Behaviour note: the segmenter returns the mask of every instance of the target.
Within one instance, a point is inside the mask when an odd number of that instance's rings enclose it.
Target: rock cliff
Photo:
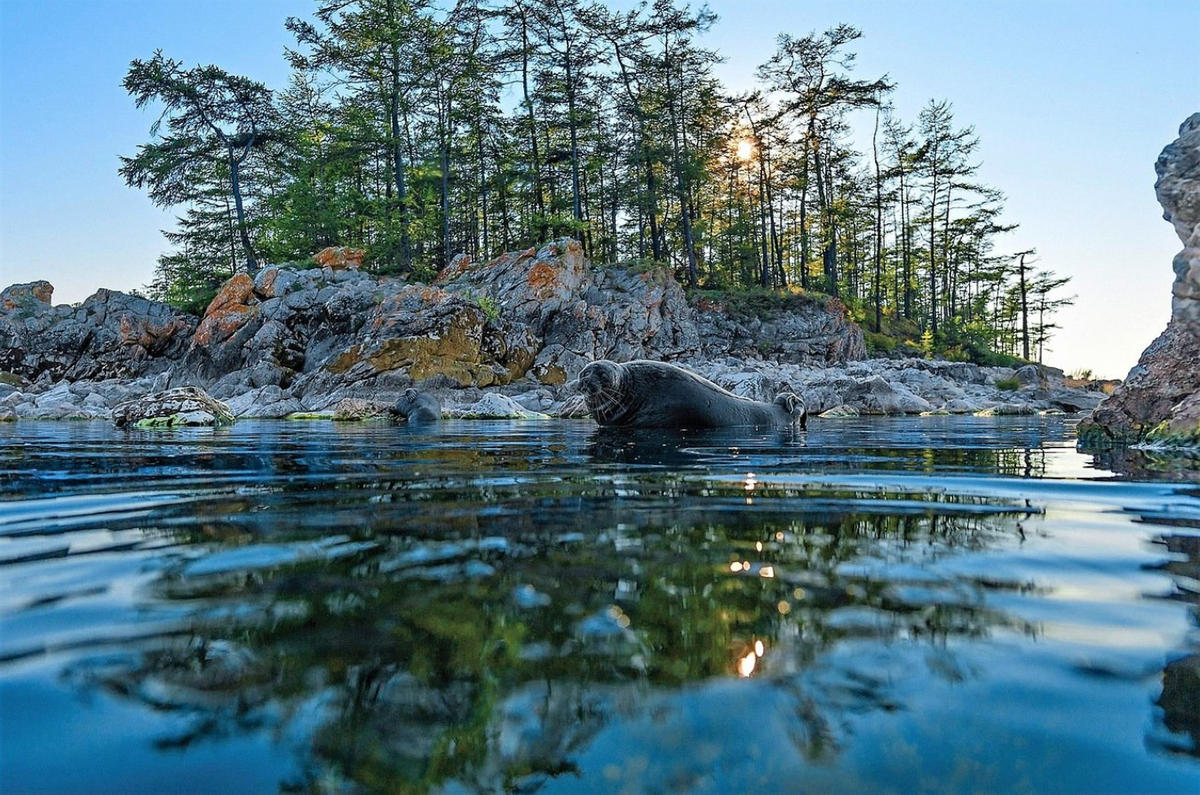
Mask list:
[[[1156,163],[1156,196],[1184,246],[1173,260],[1175,279],[1172,290],[1172,316],[1165,331],[1147,348],[1122,385],[1078,426],[1080,439],[1086,442],[1107,440],[1179,442],[1193,444],[1200,442],[1200,113],[1196,113],[1181,125],[1178,139],[1163,150]]]

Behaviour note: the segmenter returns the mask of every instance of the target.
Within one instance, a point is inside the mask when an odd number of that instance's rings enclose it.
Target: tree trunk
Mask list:
[[[875,305],[874,322],[874,331],[879,334],[881,330],[882,306],[882,262],[883,230],[882,181],[877,140],[880,112],[877,105],[872,140],[872,147],[875,170],[875,234],[874,257],[874,301]]]
[[[258,269],[257,259],[249,237],[240,186],[239,167],[241,162],[245,155],[235,156],[232,146],[227,145],[230,167],[231,190],[233,195],[239,236],[246,259],[246,271],[251,272]],[[248,152],[253,139],[245,147],[244,152]]]
[[[542,188],[541,166],[536,124],[532,98],[530,93],[528,77],[529,61],[529,49],[527,23],[524,6],[518,3],[518,9],[521,16],[522,42],[522,82],[524,101],[528,118],[533,172],[533,194],[538,217],[534,223],[535,237],[540,243],[540,232],[544,232],[546,220],[546,208]]]

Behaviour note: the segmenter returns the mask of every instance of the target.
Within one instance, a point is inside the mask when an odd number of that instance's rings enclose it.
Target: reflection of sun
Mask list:
[[[737,141],[736,154],[739,160],[744,161],[749,161],[754,156],[754,144],[749,138],[744,138]]]

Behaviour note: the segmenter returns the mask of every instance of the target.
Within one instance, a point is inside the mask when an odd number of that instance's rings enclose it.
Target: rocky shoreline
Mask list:
[[[1017,369],[918,359],[866,359],[862,333],[836,300],[801,297],[776,310],[749,316],[735,313],[708,297],[692,304],[666,270],[638,271],[590,265],[574,240],[564,239],[477,265],[461,255],[430,285],[371,275],[353,267],[269,268],[231,278],[199,319],[141,297],[103,290],[77,306],[52,306],[52,287],[45,282],[11,286],[0,293],[0,419],[114,419],[114,409],[132,399],[178,387],[198,387],[226,405],[234,417],[332,416],[346,400],[386,405],[412,385],[436,394],[450,416],[579,416],[579,403],[568,383],[584,364],[597,359],[671,361],[704,375],[734,393],[767,401],[786,389],[802,395],[814,415],[969,413],[1014,414],[1091,411],[1105,395],[1066,383],[1060,370],[1033,365]]]

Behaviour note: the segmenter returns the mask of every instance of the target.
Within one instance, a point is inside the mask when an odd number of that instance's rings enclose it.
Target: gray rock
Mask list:
[[[550,419],[548,414],[528,410],[508,396],[493,392],[485,395],[478,401],[469,405],[447,409],[443,412],[446,417],[466,419]]]
[[[889,382],[877,375],[860,382],[850,389],[846,396],[846,403],[854,406],[866,414],[918,414],[931,409],[931,405],[927,400],[913,394],[901,384]]]
[[[975,413],[975,416],[983,417],[1006,416],[1030,416],[1038,413],[1037,409],[1032,405],[1025,403],[1004,403],[998,405],[983,409]]]
[[[362,399],[363,398],[343,398],[334,407],[332,419],[336,421],[360,421],[380,419],[391,419],[391,404],[383,401]]]
[[[140,427],[172,427],[184,425],[213,426],[234,423],[234,418],[226,405],[215,400],[202,390],[194,387],[181,387],[143,396],[116,406],[112,413],[113,422],[119,427],[133,425]]]
[[[0,300],[0,369],[33,380],[47,378],[53,381],[135,377],[169,370],[188,345],[197,320],[166,305],[139,297],[102,289],[76,307],[65,306],[51,307],[48,302],[52,287],[41,281],[45,288],[17,285],[0,294],[8,297]]]
[[[847,418],[858,417],[861,413],[856,407],[844,404],[840,404],[821,412],[818,416],[825,418]]]
[[[1200,445],[1200,346],[1200,113],[1195,113],[1181,125],[1178,139],[1163,150],[1154,166],[1157,174],[1156,195],[1164,210],[1163,218],[1171,223],[1184,247],[1173,259],[1172,316],[1166,329],[1148,346],[1124,382],[1077,427],[1081,440],[1104,440],[1137,441],[1154,433],[1160,441],[1191,446]]]
[[[270,385],[250,390],[225,402],[229,410],[236,418],[282,418],[295,413],[302,413],[306,410],[303,404],[276,385]]]

